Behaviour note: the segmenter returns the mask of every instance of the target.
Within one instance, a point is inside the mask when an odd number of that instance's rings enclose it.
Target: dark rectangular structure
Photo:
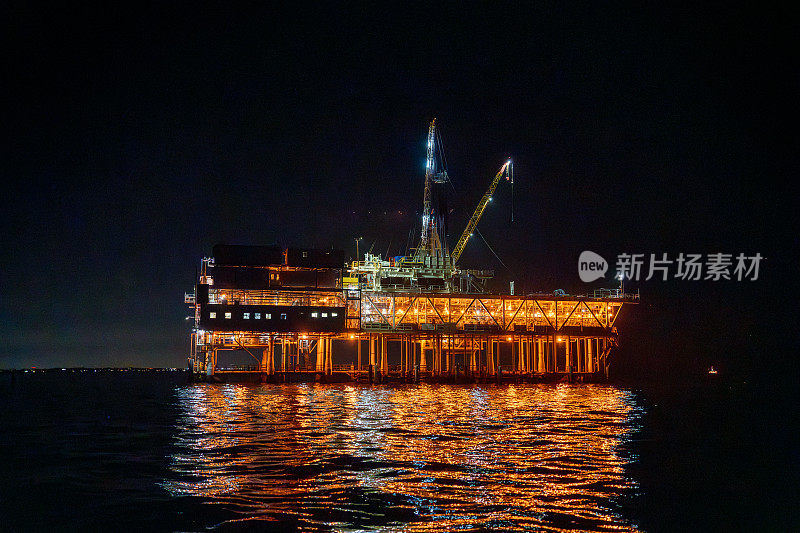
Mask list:
[[[207,275],[213,278],[213,284],[215,288],[228,289],[262,290],[269,288],[269,270],[266,268],[239,267],[214,265],[213,267],[209,265],[207,271]]]
[[[344,265],[344,251],[338,250],[303,249],[304,248],[287,248],[286,253],[286,265],[294,267],[321,268],[342,269]]]
[[[213,247],[212,254],[217,265],[234,266],[251,266],[256,267],[275,266],[283,264],[284,255],[281,247],[277,245],[258,246],[217,244]]]

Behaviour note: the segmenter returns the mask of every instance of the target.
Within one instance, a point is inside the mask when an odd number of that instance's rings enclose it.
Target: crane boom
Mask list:
[[[494,192],[500,180],[504,175],[509,176],[509,169],[512,162],[509,160],[502,166],[492,181],[488,189],[478,204],[464,231],[460,237],[451,255],[452,264],[455,265],[463,251],[469,239],[476,227],[487,205],[491,200]]]

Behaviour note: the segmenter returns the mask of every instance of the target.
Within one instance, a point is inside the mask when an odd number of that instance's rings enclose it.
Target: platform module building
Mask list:
[[[308,330],[323,332],[343,331],[346,307],[342,298],[343,252],[291,248],[285,249],[275,246],[240,246],[218,245],[213,248],[213,256],[202,260],[200,280],[196,287],[196,321],[202,331],[266,332],[281,333]]]

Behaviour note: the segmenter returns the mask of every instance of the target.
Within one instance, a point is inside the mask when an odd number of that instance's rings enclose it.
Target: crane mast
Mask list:
[[[511,170],[511,160],[508,160],[500,169],[492,181],[488,189],[478,204],[464,231],[460,237],[451,255],[452,265],[456,264],[485,209],[488,203],[492,200],[492,196],[501,178],[505,176],[513,182]]]

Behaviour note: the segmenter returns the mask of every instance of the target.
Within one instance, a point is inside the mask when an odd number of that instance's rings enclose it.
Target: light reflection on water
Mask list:
[[[163,482],[170,494],[196,496],[205,503],[222,505],[235,519],[264,520],[275,526],[345,530],[375,528],[408,531],[490,529],[531,529],[547,531],[632,531],[637,528],[617,514],[615,501],[623,492],[637,489],[634,482],[625,477],[621,446],[638,424],[640,411],[631,392],[601,385],[406,385],[375,387],[355,385],[193,385],[176,389],[182,413],[175,428],[176,453],[171,457],[171,476]]]

